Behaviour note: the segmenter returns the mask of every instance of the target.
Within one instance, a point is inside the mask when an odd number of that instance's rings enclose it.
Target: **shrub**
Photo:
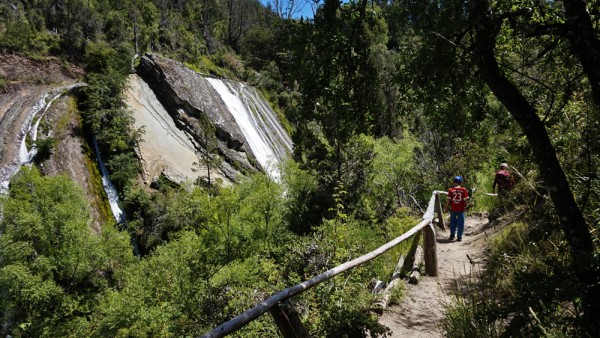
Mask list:
[[[550,336],[554,337],[573,336],[580,336],[578,320],[580,291],[575,277],[570,269],[570,254],[564,235],[549,221],[534,223],[530,220],[509,224],[499,232],[492,241],[490,258],[486,272],[482,274],[477,282],[467,284],[466,298],[458,297],[448,309],[442,325],[448,336],[488,337],[509,336]]]
[[[37,149],[37,153],[34,160],[36,163],[40,163],[46,160],[50,157],[53,152],[56,146],[57,142],[56,138],[50,137],[40,139],[36,140],[35,145]]]

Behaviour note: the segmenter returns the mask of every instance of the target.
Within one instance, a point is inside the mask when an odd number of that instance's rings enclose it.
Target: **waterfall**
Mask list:
[[[97,143],[95,137],[93,139],[93,143],[99,165],[101,170],[102,176],[102,184],[108,198],[112,213],[118,223],[123,223],[125,220],[125,215],[122,209],[120,208],[118,194],[116,189],[110,180],[108,174],[108,172],[102,160],[101,160],[99,148]]]
[[[9,163],[0,168],[0,194],[4,194],[8,193],[10,180],[18,171],[22,165],[31,163],[37,153],[37,150],[34,143],[31,149],[27,149],[27,136],[29,135],[30,139],[35,142],[37,140],[39,124],[44,115],[51,106],[54,101],[61,97],[61,92],[85,85],[81,83],[76,83],[70,85],[58,87],[42,94],[40,99],[35,103],[27,114],[24,123],[21,128],[17,138],[14,144],[19,146],[19,152],[15,159],[10,159]],[[53,95],[49,101],[47,98]]]
[[[27,151],[26,142],[26,138],[28,134],[32,141],[35,142],[37,139],[39,125],[44,115],[49,108],[55,100],[59,98],[62,94],[57,94],[49,101],[45,104],[43,104],[48,96],[48,94],[45,94],[40,101],[42,104],[41,108],[37,109],[37,106],[33,108],[34,112],[33,113],[26,123],[27,127],[21,141],[20,154],[20,165],[26,164],[31,162],[37,153],[37,149],[34,143],[31,149]],[[31,125],[37,116],[37,119],[33,126]],[[38,118],[37,115],[41,110],[42,112]]]
[[[246,107],[249,107],[254,114],[257,124],[261,129],[268,143],[277,155],[278,160],[284,160],[292,150],[292,143],[291,139],[280,123],[275,113],[257,91],[256,88],[240,84],[240,96]]]
[[[251,90],[244,84],[232,82],[227,82],[223,80],[212,78],[207,78],[207,80],[218,93],[232,115],[243,134],[250,149],[254,156],[265,171],[274,179],[279,179],[280,175],[278,164],[286,158],[292,148],[292,143],[288,135],[282,128],[275,114],[255,90]]]
[[[37,139],[39,124],[42,118],[53,102],[61,96],[61,94],[55,95],[52,99],[47,102],[46,101],[49,96],[49,93],[44,93],[40,99],[35,103],[29,112],[22,127],[18,141],[20,145],[19,152],[19,158],[14,160],[12,165],[8,165],[0,170],[0,194],[5,194],[8,192],[10,180],[18,171],[22,165],[30,163],[38,152],[34,144],[31,149],[27,150],[27,136],[29,135],[32,141],[36,141]],[[42,112],[35,122],[34,121],[39,112]]]
[[[40,111],[45,107],[45,102],[48,95],[47,93],[44,93],[40,99],[32,108],[28,114],[24,124],[22,127],[20,135],[20,145],[19,162],[18,166],[15,171],[15,174],[22,164],[28,163],[32,160],[33,156],[28,150],[26,145],[26,141],[27,135],[29,135],[31,131],[33,119],[37,114]]]
[[[27,147],[27,135],[34,143],[37,139],[39,126],[42,119],[54,101],[61,97],[60,93],[54,94],[50,100],[47,99],[52,95],[49,93],[44,93],[27,114],[17,140],[15,140],[19,145],[19,149],[18,158],[13,159],[11,164],[0,168],[0,194],[6,194],[9,189],[10,179],[17,173],[21,166],[31,163],[37,153],[35,143],[29,150]],[[124,221],[125,217],[124,213],[119,206],[118,194],[114,186],[108,177],[108,173],[104,164],[101,160],[96,140],[94,138],[94,146],[96,150],[97,158],[102,174],[102,183],[109,200],[111,210],[116,220],[120,223]],[[55,93],[65,90],[70,90],[75,87],[81,86],[83,84],[74,84],[69,86],[57,88],[52,92]]]

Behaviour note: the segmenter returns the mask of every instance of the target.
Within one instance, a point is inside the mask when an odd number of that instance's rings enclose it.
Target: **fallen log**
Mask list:
[[[380,315],[384,312],[388,305],[391,297],[392,291],[401,281],[402,273],[401,273],[403,265],[404,265],[405,257],[402,255],[399,260],[391,277],[384,289],[380,291],[381,295],[380,299],[376,301],[372,309],[372,311]]]
[[[418,284],[418,280],[420,276],[420,267],[423,263],[424,258],[422,257],[424,256],[423,252],[423,248],[419,245],[416,250],[415,255],[412,271],[409,277],[409,283],[414,284]]]

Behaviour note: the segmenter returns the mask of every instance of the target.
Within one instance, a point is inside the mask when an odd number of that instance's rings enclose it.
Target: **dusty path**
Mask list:
[[[488,235],[482,229],[487,225],[488,221],[484,216],[476,215],[467,215],[464,233],[462,242],[448,241],[449,231],[437,228],[438,277],[422,276],[417,285],[407,284],[407,292],[401,304],[387,308],[378,321],[390,328],[392,333],[391,337],[428,337],[443,337],[443,333],[438,324],[444,315],[445,305],[451,302],[466,282],[484,268],[487,257],[485,252],[488,246]]]

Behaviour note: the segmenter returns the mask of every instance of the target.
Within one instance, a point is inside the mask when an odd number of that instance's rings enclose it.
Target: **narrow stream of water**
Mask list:
[[[101,170],[102,176],[102,181],[103,187],[107,195],[111,209],[113,215],[118,223],[123,223],[125,220],[125,214],[119,205],[119,200],[118,193],[116,189],[111,181],[109,177],[108,171],[105,165],[101,159],[100,152],[95,136],[93,139],[93,144],[97,158],[98,163]]]

